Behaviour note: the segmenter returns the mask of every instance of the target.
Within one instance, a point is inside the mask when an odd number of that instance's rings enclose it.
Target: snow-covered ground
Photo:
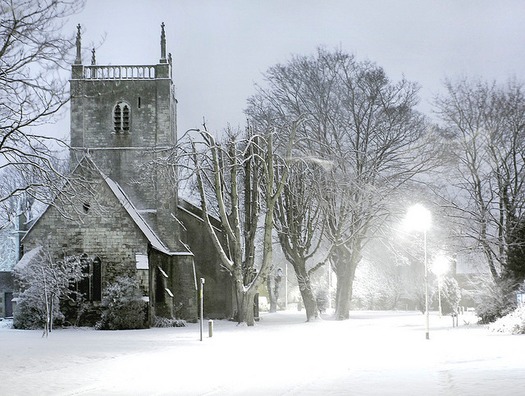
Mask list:
[[[353,312],[350,320],[341,322],[328,320],[304,324],[304,313],[289,311],[264,315],[255,328],[237,326],[233,322],[215,321],[213,338],[208,338],[208,326],[206,322],[203,342],[199,340],[199,324],[190,324],[184,328],[167,328],[127,331],[97,331],[90,329],[59,329],[42,339],[42,331],[25,331],[10,329],[0,323],[0,395],[517,395],[525,393],[525,336],[514,336],[491,333],[484,327],[463,325],[472,319],[460,318],[460,327],[452,328],[452,319],[432,314],[430,325],[430,340],[425,340],[424,316],[414,312]]]

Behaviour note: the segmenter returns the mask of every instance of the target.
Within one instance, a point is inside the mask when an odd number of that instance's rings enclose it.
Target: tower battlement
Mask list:
[[[99,65],[83,66],[83,74],[81,78],[92,80],[113,80],[146,79],[155,79],[157,75],[157,67],[154,65],[117,65],[119,66],[111,65],[105,66]]]

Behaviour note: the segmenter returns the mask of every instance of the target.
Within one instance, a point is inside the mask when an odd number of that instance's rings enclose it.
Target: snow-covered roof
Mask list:
[[[18,271],[22,270],[26,267],[35,259],[39,256],[41,251],[42,251],[42,246],[37,246],[28,252],[24,254],[22,258],[19,261],[14,267],[14,271],[18,270]]]
[[[161,240],[141,215],[125,192],[122,189],[119,184],[108,177],[103,172],[99,171],[103,177],[107,184],[133,220],[148,240],[153,248],[162,253],[173,256],[178,255],[194,255],[190,252],[183,252],[171,251]]]

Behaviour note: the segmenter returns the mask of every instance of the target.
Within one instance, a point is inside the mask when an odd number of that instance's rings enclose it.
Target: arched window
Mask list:
[[[101,261],[99,257],[89,258],[86,254],[82,254],[80,258],[82,265],[82,269],[84,276],[78,283],[78,290],[84,297],[88,301],[101,301],[101,265]]]
[[[113,115],[114,131],[117,133],[126,132],[130,132],[131,110],[130,105],[125,102],[118,102],[115,106],[113,111]]]
[[[92,293],[92,301],[101,301],[102,279],[102,274],[101,261],[99,257],[95,257],[92,263],[92,285],[91,289]]]

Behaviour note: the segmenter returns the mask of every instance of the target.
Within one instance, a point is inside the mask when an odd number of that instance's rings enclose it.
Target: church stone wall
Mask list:
[[[184,225],[183,237],[194,254],[194,258],[197,276],[197,281],[201,278],[205,278],[204,293],[204,312],[207,318],[228,319],[233,316],[233,294],[232,277],[222,268],[220,259],[206,228],[203,222],[200,218],[202,214],[199,209],[184,201],[180,201],[181,208],[178,213],[178,217]]]
[[[62,200],[61,211],[52,206],[41,216],[23,240],[24,251],[28,251],[36,246],[41,245],[53,252],[55,257],[59,258],[64,254],[80,254],[85,253],[89,256],[98,256],[102,263],[102,288],[111,283],[118,275],[133,275],[135,271],[135,253],[147,254],[147,240],[105,183],[100,178],[94,188],[95,195],[87,194],[80,194],[73,196],[69,205],[64,205]],[[64,194],[71,193],[66,190]]]
[[[198,317],[198,309],[196,283],[194,268],[193,257],[191,254],[180,254],[168,256],[151,248],[149,255],[150,302],[151,310],[151,320],[153,325],[154,316],[163,317],[184,319],[190,321],[196,321]]]

